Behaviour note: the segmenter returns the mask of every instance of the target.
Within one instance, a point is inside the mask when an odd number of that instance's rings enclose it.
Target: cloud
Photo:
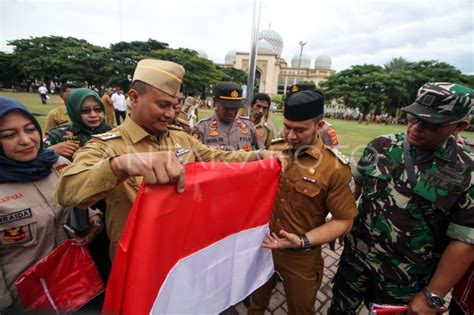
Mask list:
[[[284,38],[283,57],[290,63],[293,56],[298,55],[300,50],[299,41],[308,41],[303,51],[314,59],[323,53],[332,57],[334,69],[339,71],[356,64],[369,63],[383,65],[392,58],[401,56],[411,61],[436,59],[450,63],[465,73],[474,73],[474,3],[470,0],[454,0],[447,2],[442,0],[364,1],[262,0],[260,30],[270,26]],[[95,1],[63,0],[59,1],[17,0],[0,0],[0,50],[6,50],[6,40],[47,35],[70,36],[85,39],[94,44],[107,47],[111,44],[119,41],[146,40],[150,38],[167,43],[173,48],[182,47],[205,51],[211,60],[223,64],[225,54],[230,50],[249,51],[254,0],[205,0],[197,1],[185,0],[163,1],[141,0],[107,0]]]

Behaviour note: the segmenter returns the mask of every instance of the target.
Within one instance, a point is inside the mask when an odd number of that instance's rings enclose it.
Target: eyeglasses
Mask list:
[[[412,114],[408,113],[407,113],[406,117],[408,122],[411,124],[416,125],[414,124],[420,123],[423,128],[430,131],[435,131],[442,127],[448,126],[462,121],[466,118],[464,118],[447,123],[443,123],[439,124],[431,123],[425,121]]]
[[[98,107],[90,108],[84,108],[80,109],[80,114],[87,115],[91,114],[92,110],[93,111],[96,113],[102,113],[104,112],[104,108],[99,106]]]

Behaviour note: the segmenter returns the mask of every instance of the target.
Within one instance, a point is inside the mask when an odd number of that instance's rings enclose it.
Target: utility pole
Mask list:
[[[254,0],[254,6],[252,24],[252,32],[251,43],[250,58],[248,74],[248,78],[247,87],[246,97],[247,101],[245,105],[245,115],[249,116],[250,112],[250,103],[253,97],[254,89],[255,78],[256,68],[257,46],[257,40],[259,28],[260,18],[261,4],[261,0]]]
[[[307,42],[300,41],[299,44],[301,46],[298,65],[298,70],[297,74],[296,83],[298,83],[299,82],[300,72],[301,61],[303,49],[304,47],[307,43]]]

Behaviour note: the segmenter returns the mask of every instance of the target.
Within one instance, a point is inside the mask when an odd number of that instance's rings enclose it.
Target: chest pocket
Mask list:
[[[0,216],[1,223],[0,226],[0,248],[6,248],[16,246],[29,246],[37,244],[37,220],[29,207],[27,208],[13,212]]]
[[[314,204],[314,200],[313,198],[320,194],[321,189],[317,184],[313,183],[308,183],[301,180],[295,183],[294,190],[290,195],[290,202],[293,207],[298,210],[306,210],[311,208]]]

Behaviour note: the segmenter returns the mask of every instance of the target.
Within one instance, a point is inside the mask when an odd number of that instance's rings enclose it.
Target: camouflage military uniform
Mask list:
[[[375,138],[365,150],[354,174],[356,182],[361,186],[362,192],[358,216],[354,222],[351,232],[346,236],[344,250],[334,284],[332,305],[329,314],[354,314],[362,301],[395,304],[407,304],[410,298],[418,292],[427,284],[435,270],[439,259],[451,238],[472,244],[474,243],[474,207],[472,202],[474,191],[471,185],[473,165],[473,156],[456,145],[453,137],[449,138],[448,142],[433,152],[428,153],[411,148],[417,184],[412,188],[409,182],[406,170],[403,145],[405,133]]]
[[[193,133],[200,139],[202,143],[217,149],[229,151],[239,150],[250,151],[266,148],[259,140],[252,122],[247,118],[239,116],[230,124],[222,123],[218,118],[216,113],[210,117],[199,121]]]

